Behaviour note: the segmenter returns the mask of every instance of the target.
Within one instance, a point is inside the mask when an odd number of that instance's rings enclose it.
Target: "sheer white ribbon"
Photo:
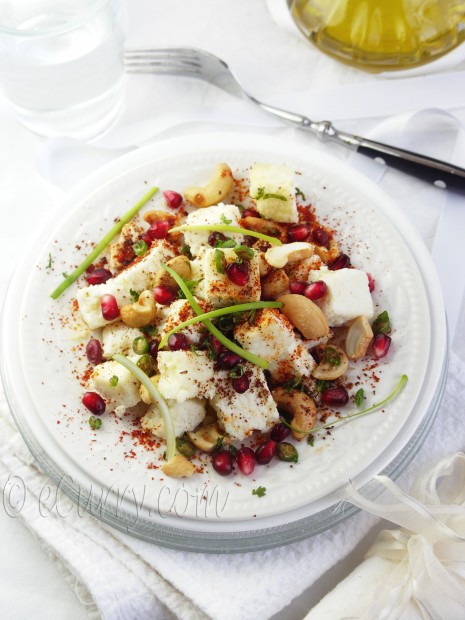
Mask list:
[[[465,454],[460,452],[442,459],[434,467],[418,478],[409,495],[403,492],[386,476],[376,476],[370,484],[370,492],[384,491],[381,500],[388,493],[390,503],[370,500],[359,492],[351,485],[346,489],[344,499],[366,511],[388,520],[402,528],[398,530],[382,530],[366,557],[378,556],[392,563],[391,569],[385,573],[385,577],[376,589],[370,592],[370,602],[357,620],[398,620],[409,605],[414,604],[422,618],[437,620],[458,620],[463,617],[465,606]]]

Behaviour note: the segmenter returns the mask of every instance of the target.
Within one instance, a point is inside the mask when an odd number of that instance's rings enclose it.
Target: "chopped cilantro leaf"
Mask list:
[[[222,223],[226,225],[230,225],[232,222],[232,220],[231,219],[227,219],[225,215],[223,214],[221,214],[220,219]]]
[[[130,296],[132,300],[132,301],[137,302],[139,298],[140,294],[140,293],[132,289],[130,289],[129,294],[130,292]]]
[[[362,405],[365,397],[364,392],[365,391],[361,388],[356,392],[355,397],[355,403],[358,408],[360,408]]]
[[[262,497],[266,495],[266,487],[260,486],[256,489],[253,489],[252,491],[252,495],[255,495],[261,498]]]
[[[88,422],[92,430],[98,430],[102,425],[102,420],[99,418],[94,416],[90,416]]]
[[[304,194],[300,189],[296,187],[295,190],[295,194],[296,196],[300,196],[305,202],[306,198]]]
[[[47,269],[51,269],[53,264],[53,261],[51,253],[49,253],[48,256],[48,262],[45,268]]]
[[[119,379],[118,376],[114,375],[109,379],[109,382],[112,387],[116,387],[118,383]]]
[[[288,199],[284,196],[276,193],[269,193],[265,192],[265,188],[261,187],[263,188],[258,188],[257,193],[257,194],[254,198],[254,200],[262,200],[271,199],[271,198],[283,201],[285,201]]]

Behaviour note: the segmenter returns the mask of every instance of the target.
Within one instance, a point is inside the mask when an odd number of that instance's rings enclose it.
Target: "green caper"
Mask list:
[[[278,444],[276,453],[279,460],[288,462],[292,462],[297,463],[298,461],[298,453],[296,448],[290,443],[286,442],[282,442]]]

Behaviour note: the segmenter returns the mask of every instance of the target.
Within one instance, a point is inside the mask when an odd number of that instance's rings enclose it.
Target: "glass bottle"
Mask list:
[[[465,0],[292,0],[291,10],[294,20],[305,36],[321,50],[337,59],[366,70],[376,71],[395,70],[417,66],[427,63],[445,54],[465,40]]]

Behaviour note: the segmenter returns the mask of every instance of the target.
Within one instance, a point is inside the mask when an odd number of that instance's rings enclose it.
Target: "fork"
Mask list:
[[[329,120],[314,121],[300,114],[275,107],[261,101],[248,93],[226,63],[215,55],[196,48],[146,48],[126,50],[124,54],[125,71],[136,73],[170,74],[200,79],[210,83],[237,97],[250,100],[265,112],[296,128],[313,133],[322,141],[333,141],[384,164],[421,179],[430,182],[439,187],[465,192],[465,169],[437,159],[337,130]]]

